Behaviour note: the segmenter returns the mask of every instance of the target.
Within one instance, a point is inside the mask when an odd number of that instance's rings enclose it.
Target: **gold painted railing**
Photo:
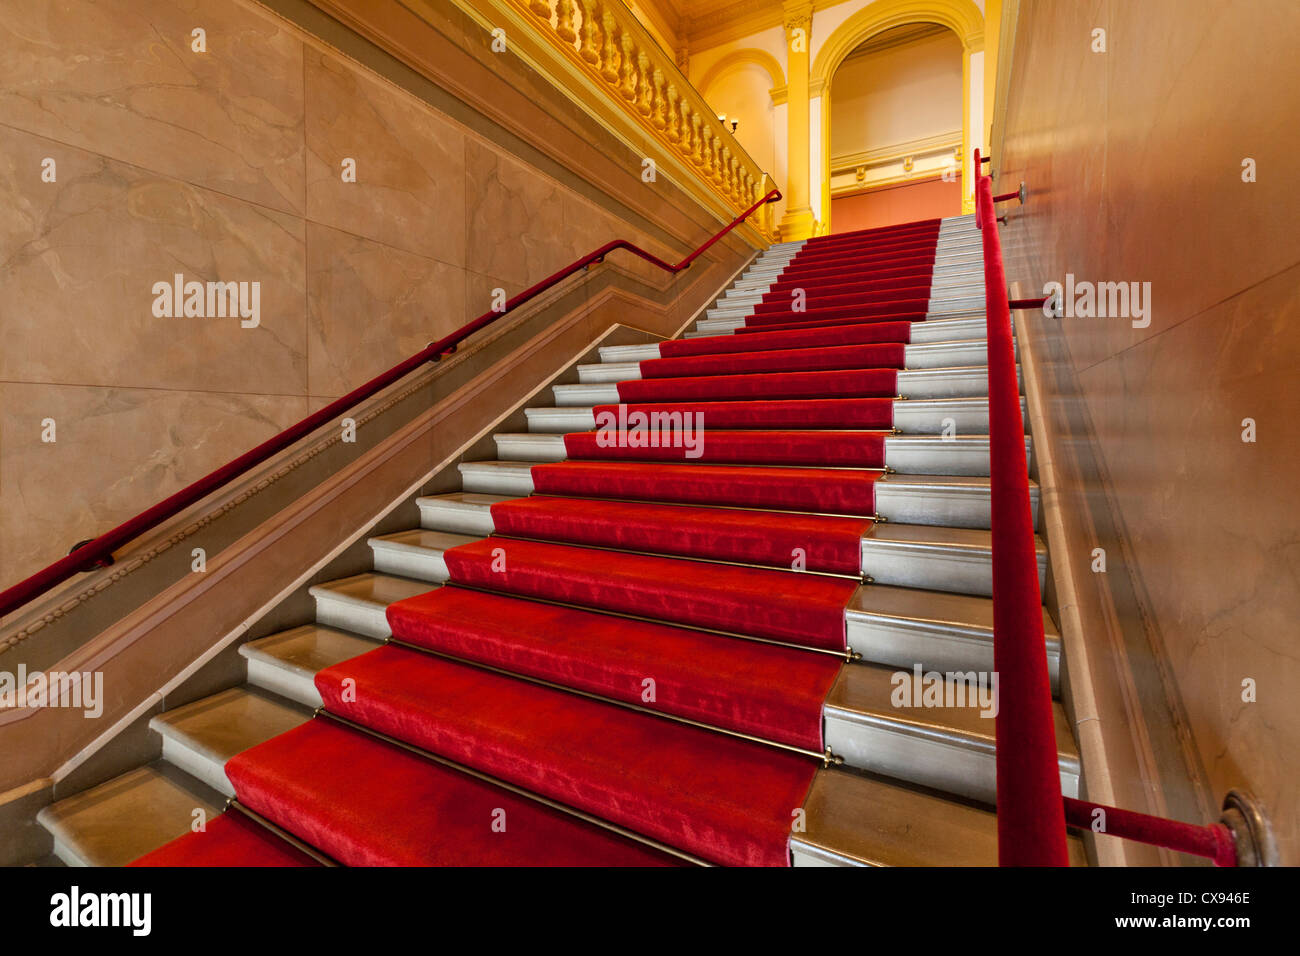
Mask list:
[[[671,180],[701,198],[711,197],[719,215],[729,217],[760,200],[774,185],[633,14],[620,0],[455,0],[483,24],[503,29],[508,43],[620,137],[642,149]],[[769,241],[776,235],[771,205],[765,205],[755,218],[758,231]],[[556,76],[557,68],[566,66],[569,77]]]

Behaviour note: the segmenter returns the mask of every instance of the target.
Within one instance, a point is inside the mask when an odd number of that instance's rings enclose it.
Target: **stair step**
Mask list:
[[[478,537],[484,537],[494,532],[494,524],[491,511],[492,505],[513,499],[509,496],[464,492],[457,492],[434,496],[424,496],[417,499],[417,505],[420,509],[422,526],[431,530]]]
[[[431,589],[429,583],[385,574],[363,573],[350,577],[312,586],[308,591],[316,602],[316,619],[318,624],[342,629],[382,640],[390,636],[390,630],[385,614],[388,605]]]
[[[974,397],[986,397],[988,388],[988,370],[984,365],[954,368],[901,370],[896,372],[894,392],[901,397],[919,399]],[[577,406],[614,405],[621,402],[618,384],[562,385],[552,387],[557,405],[566,407]],[[653,382],[654,388],[664,390],[663,397],[655,397],[654,401],[667,401],[677,399],[668,397],[668,391],[681,379],[658,379]],[[716,376],[722,379],[743,379],[745,376]],[[739,387],[739,383],[732,382],[732,387]],[[805,375],[826,373],[796,373]]]
[[[310,710],[293,703],[273,698],[243,687],[236,687],[155,716],[149,722],[150,729],[160,734],[163,742],[163,758],[229,798],[235,791],[224,773],[225,762],[235,754],[295,727],[310,717]]]
[[[989,439],[982,435],[908,435],[884,437],[884,461],[878,457],[878,447],[868,459],[849,459],[847,443],[864,433],[854,430],[809,431],[797,447],[806,447],[807,454],[816,457],[773,459],[783,435],[780,430],[755,429],[742,431],[722,429],[697,433],[692,455],[683,447],[673,460],[686,459],[705,461],[756,464],[794,464],[832,466],[849,464],[865,467],[886,467],[905,474],[987,476],[990,468]],[[499,433],[494,438],[500,461],[558,462],[569,459],[569,443],[563,434]],[[663,449],[608,448],[579,446],[573,457],[582,460],[670,460]],[[400,564],[375,565],[379,569],[403,574]],[[1028,462],[1032,442],[1026,437],[1026,457]]]
[[[458,469],[461,475],[464,491],[472,493],[513,497],[525,496],[533,493],[534,484],[531,472],[533,463],[505,461],[460,462]]]
[[[885,465],[901,474],[911,474],[957,476],[988,476],[990,472],[990,448],[988,435],[954,435],[949,436],[919,435],[903,435],[887,437],[885,441]],[[1030,460],[1032,441],[1027,435],[1025,439],[1026,461]]]
[[[806,647],[839,652],[845,649],[844,611],[857,586],[852,580],[782,569],[756,568],[571,545],[492,537],[445,554],[452,582],[500,593],[615,612],[689,627],[719,630]]]
[[[901,367],[908,369],[940,369],[971,366],[987,366],[987,348],[983,337],[968,340],[927,342],[916,344],[881,342],[804,347],[794,344],[785,348],[756,351],[723,351],[718,353],[651,360],[644,368],[640,362],[581,365],[577,368],[583,383],[615,383],[656,377],[669,368],[673,376],[721,375],[766,372],[770,373],[879,367],[894,368],[902,357]]]
[[[798,559],[802,570],[856,576],[860,573],[861,539],[871,522],[867,517],[837,517],[764,510],[534,495],[497,505],[487,517],[497,533],[510,537],[777,568],[790,569]]]
[[[893,408],[892,425],[904,434],[988,434],[989,421],[987,397],[970,398],[911,399],[895,401]],[[1022,416],[1027,417],[1027,404],[1021,397]]]
[[[860,586],[846,610],[847,643],[865,662],[907,669],[919,664],[927,671],[993,671],[993,602],[987,597],[876,584]],[[1054,696],[1060,693],[1061,638],[1058,629],[1045,608],[1042,614],[1049,674]]]
[[[238,651],[247,661],[249,683],[311,708],[320,707],[321,699],[314,683],[315,674],[323,669],[373,649],[376,645],[374,641],[346,632],[314,624],[308,624],[243,644]]]
[[[997,866],[997,817],[991,810],[955,802],[938,795],[836,769],[823,769],[817,773],[804,804],[805,828],[791,833],[790,846],[794,866]],[[1071,832],[1066,838],[1071,865],[1086,865],[1086,851],[1079,836]]]
[[[493,436],[499,461],[510,461],[552,462],[565,460],[568,457],[563,433],[530,433],[498,433]]]
[[[558,408],[525,408],[529,431],[533,433],[562,433],[591,430],[596,426],[594,407],[574,407]]]
[[[441,583],[447,580],[448,574],[442,555],[452,548],[477,541],[479,537],[417,528],[371,538],[368,542],[373,551],[375,571],[422,581]]]
[[[560,407],[573,406],[590,406],[620,403],[619,394],[616,384],[581,384],[557,385],[552,387],[556,405]]]
[[[639,363],[640,361],[660,358],[660,346],[658,342],[651,343],[600,347],[598,350],[602,363]]]
[[[995,719],[998,705],[998,690],[991,670],[954,672],[898,670],[870,664],[843,667],[825,702],[825,744],[848,765],[992,805],[996,804]],[[1062,790],[1066,796],[1077,797],[1080,771],[1078,756],[1063,707],[1053,704]]]
[[[37,821],[54,836],[54,854],[67,866],[122,867],[144,854],[188,832],[199,819],[194,812],[200,810],[204,821],[217,817],[224,801],[221,794],[162,760],[120,775],[95,787],[49,805],[38,812]]]
[[[959,528],[986,529],[991,526],[991,484],[989,478],[978,476],[901,474],[890,474],[882,477],[875,486],[875,512],[891,522],[918,525],[933,525]],[[1037,527],[1039,489],[1037,483],[1030,480],[1029,489],[1031,514]]]
[[[355,679],[355,701],[342,696],[342,669],[322,672],[322,691],[328,710],[443,757],[715,863],[727,865],[786,865],[792,816],[807,792],[818,763],[812,758],[616,706],[390,644],[349,663],[346,676]]]
[[[862,561],[864,573],[873,583],[988,597],[992,595],[992,549],[990,532],[968,528],[889,523],[876,523],[863,539]],[[1045,582],[1047,550],[1041,540],[1036,538],[1040,588]]]
[[[919,399],[892,401],[892,426],[905,434],[931,435],[943,433],[969,435],[982,435],[988,433],[988,403],[985,397],[971,398]],[[530,434],[561,434],[593,430],[596,426],[595,408],[526,408]],[[1027,406],[1022,396],[1022,416],[1027,418]],[[743,403],[733,402],[728,404],[740,409]],[[783,423],[778,427],[793,427],[793,423]],[[886,427],[890,421],[882,421],[881,426]],[[687,403],[670,403],[675,406]]]
[[[319,717],[236,757],[228,767],[244,805],[347,866],[640,866],[673,865],[672,857],[569,815],[324,717]],[[471,713],[477,702],[466,701]]]
[[[637,379],[641,377],[639,362],[621,362],[615,363],[582,364],[577,367],[580,383],[588,384],[615,383],[630,379]]]
[[[819,753],[822,748],[822,704],[842,665],[837,657],[662,624],[625,618],[451,586],[393,605],[394,638],[410,645],[663,714]]]

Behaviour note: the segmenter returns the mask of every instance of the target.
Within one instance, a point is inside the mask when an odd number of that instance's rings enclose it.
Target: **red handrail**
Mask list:
[[[479,330],[590,264],[601,262],[611,252],[621,248],[674,275],[688,268],[697,258],[766,203],[779,201],[783,196],[776,187],[678,263],[671,265],[626,240],[613,240],[508,300],[500,311],[493,310],[482,315],[233,460],[102,535],[76,548],[71,553],[0,593],[0,617],[10,613],[78,573],[103,564],[119,548],[277,454],[343,412],[374,395],[424,365],[454,352],[460,343]]]
[[[1006,284],[989,177],[978,175],[981,160],[975,151],[976,197],[985,264],[991,488],[991,527],[993,566],[994,660],[1001,693],[995,727],[999,865],[1068,866],[1066,834],[1041,607],[1041,599],[1024,443],[1024,430]]]
[[[1104,834],[1206,857],[1221,866],[1237,866],[1238,859],[1234,834],[1221,822],[1204,827],[1066,797],[1061,794],[1042,617],[1018,382],[1010,310],[1041,307],[1046,298],[1009,300],[993,202],[1018,195],[993,196],[992,178],[976,174],[976,221],[983,235],[988,341],[995,670],[999,673],[1000,696],[995,728],[999,865],[1068,865],[1065,824],[1088,829],[1097,810],[1105,812]],[[980,170],[980,152],[976,149],[975,169]]]

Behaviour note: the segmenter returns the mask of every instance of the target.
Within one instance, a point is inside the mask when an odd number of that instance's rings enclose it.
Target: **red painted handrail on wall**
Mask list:
[[[1000,697],[995,726],[999,865],[1068,866],[1065,823],[1053,715],[1024,442],[1025,436],[1006,284],[989,177],[979,175],[981,157],[975,152],[977,219],[982,232],[986,292],[993,574],[994,654]]]
[[[419,368],[454,352],[463,340],[587,266],[601,261],[610,253],[621,248],[669,273],[678,274],[766,203],[779,201],[783,195],[775,188],[678,263],[671,265],[628,241],[615,239],[508,300],[501,311],[489,311],[271,438],[106,533],[82,545],[63,558],[0,593],[0,616],[8,614],[77,574],[103,564],[114,551],[211,494],[338,416]]]
[[[978,148],[974,153],[976,180],[976,220],[983,237],[988,341],[995,670],[999,673],[999,708],[996,720],[997,805],[999,865],[1068,866],[1065,825],[1090,828],[1098,810],[1104,811],[1104,834],[1209,858],[1220,866],[1236,866],[1238,858],[1234,834],[1221,822],[1204,827],[1062,796],[1042,619],[1021,410],[1010,309],[1042,307],[1045,298],[1008,301],[991,177],[980,175],[981,159]]]

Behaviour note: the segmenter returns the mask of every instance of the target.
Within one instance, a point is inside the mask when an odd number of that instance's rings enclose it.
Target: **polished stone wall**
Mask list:
[[[1027,180],[1031,199],[1002,230],[1010,278],[1021,295],[1041,294],[1047,281],[1150,282],[1149,316],[1049,318],[1029,312],[1025,327],[1046,388],[1048,429],[1060,452],[1060,502],[1069,536],[1067,553],[1051,555],[1057,575],[1068,570],[1079,584],[1077,609],[1097,676],[1098,719],[1112,763],[1116,799],[1136,808],[1201,821],[1214,816],[1228,787],[1247,787],[1265,801],[1288,861],[1300,864],[1295,756],[1300,750],[1300,522],[1295,481],[1300,459],[1300,228],[1300,194],[1293,175],[1300,146],[1300,92],[1294,65],[1300,6],[1284,0],[1168,0],[1023,1],[1020,8],[1004,134],[993,150],[1000,192]],[[1106,572],[1094,571],[1094,547],[1106,550]],[[1105,30],[1105,51],[1096,51],[1094,30]],[[1255,441],[1243,441],[1247,418],[1254,421]],[[1242,179],[1253,159],[1255,182]]]
[[[702,215],[693,228],[667,183],[652,187],[662,208],[678,210],[675,228],[665,231],[609,193],[636,188],[639,157],[622,155],[554,92],[531,92],[532,125],[577,134],[588,152],[569,165],[600,161],[626,170],[580,185],[540,166],[511,134],[474,115],[437,108],[396,67],[383,75],[264,6],[238,0],[6,0],[0,23],[0,585],[12,583],[251,446],[491,307],[493,290],[514,294],[611,238],[625,237],[665,257],[679,255],[717,226]],[[180,273],[188,281],[256,281],[260,289],[259,324],[245,329],[237,317],[157,317],[153,286]],[[463,24],[452,42],[485,47],[477,29]],[[510,60],[513,87],[539,82]],[[345,159],[356,160],[356,182],[342,179]],[[45,419],[55,420],[54,442],[41,440]],[[483,69],[484,55],[476,49],[464,69]],[[195,29],[205,31],[206,51],[193,50]]]

